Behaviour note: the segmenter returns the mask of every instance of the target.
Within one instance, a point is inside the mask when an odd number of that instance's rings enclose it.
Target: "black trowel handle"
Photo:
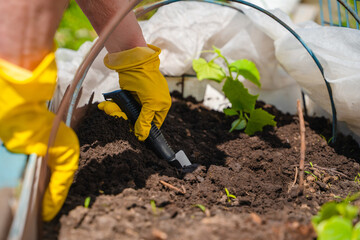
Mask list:
[[[131,123],[134,125],[139,116],[141,109],[141,105],[137,102],[129,91],[123,90],[118,90],[108,93],[103,93],[105,100],[109,100],[112,99],[121,109],[127,116]],[[157,156],[170,162],[175,159],[175,153],[169,145],[160,130],[156,126],[152,121],[151,125],[151,129],[148,138],[144,141],[157,155]]]

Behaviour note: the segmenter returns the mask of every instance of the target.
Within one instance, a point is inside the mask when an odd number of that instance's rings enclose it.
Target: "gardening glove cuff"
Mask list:
[[[46,101],[50,100],[54,91],[56,82],[57,72],[54,53],[49,53],[34,71],[23,69],[4,60],[0,60],[0,137],[8,150],[17,153],[31,154],[34,153],[40,156],[44,156],[47,150],[47,146],[54,118],[54,114],[48,111],[46,105]],[[49,220],[54,217],[61,207],[65,199],[75,171],[78,165],[79,149],[79,145],[78,140],[74,132],[63,123],[61,123],[54,144],[49,150],[49,160],[48,165],[51,171],[50,183],[45,192],[43,203],[43,214],[44,220]]]
[[[0,120],[9,117],[18,113],[18,106],[25,106],[29,104],[45,104],[45,102],[51,99],[55,88],[57,72],[55,61],[55,54],[53,53],[48,54],[34,71],[30,71],[17,66],[2,59],[0,59],[0,87],[1,91],[0,98]]]
[[[143,141],[148,137],[152,120],[159,129],[163,123],[171,105],[171,98],[166,80],[159,70],[160,61],[159,56],[161,50],[155,46],[149,45],[147,47],[138,47],[128,50],[120,52],[108,54],[104,57],[104,62],[107,67],[118,72],[120,88],[132,92],[136,99],[138,99],[142,106],[140,114],[135,124],[134,129],[135,136],[141,141]]]
[[[54,53],[49,53],[34,71],[30,71],[19,67],[4,60],[0,59],[0,137],[8,149],[17,152],[22,152],[24,149],[17,151],[17,145],[24,146],[24,143],[33,137],[35,129],[39,129],[47,123],[44,118],[38,121],[34,121],[37,117],[43,114],[47,114],[46,101],[51,99],[53,93],[55,88],[57,72]],[[44,150],[35,148],[27,147],[26,154],[37,153],[43,155]]]

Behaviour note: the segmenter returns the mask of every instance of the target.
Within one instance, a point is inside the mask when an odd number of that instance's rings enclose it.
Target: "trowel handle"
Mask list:
[[[103,93],[105,100],[109,100],[112,99],[121,109],[127,116],[131,123],[134,125],[140,114],[141,109],[141,105],[137,102],[129,91],[123,90],[118,90],[108,93]],[[145,142],[157,155],[157,156],[170,162],[174,159],[175,153],[169,145],[160,130],[156,126],[152,121],[151,125],[151,129],[148,137]]]

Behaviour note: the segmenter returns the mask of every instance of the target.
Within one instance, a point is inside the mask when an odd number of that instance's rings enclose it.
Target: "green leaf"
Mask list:
[[[150,203],[152,211],[154,215],[157,215],[157,209],[155,200],[150,200]]]
[[[232,80],[232,79],[228,77],[223,87],[223,93],[224,91],[226,97],[228,98],[232,105],[232,109],[236,110],[240,110],[251,113],[255,108],[255,104],[258,97],[258,95],[251,95],[241,82],[237,80]]]
[[[315,228],[323,221],[329,219],[334,216],[338,216],[339,214],[337,208],[337,202],[332,201],[332,202],[325,203],[321,208],[319,212],[316,216],[312,218],[312,222]]]
[[[263,127],[267,125],[274,126],[276,125],[276,122],[273,120],[275,116],[272,115],[265,111],[265,110],[258,108],[251,112],[250,117],[248,121],[247,125],[245,129],[245,133],[249,135],[253,135],[254,133],[258,131],[262,131]]]
[[[205,206],[204,206],[200,204],[197,204],[192,206],[200,208],[204,213],[206,209]]]
[[[236,196],[235,196],[231,194],[228,195],[229,198],[233,198],[236,199]]]
[[[214,46],[212,46],[213,49],[216,54],[218,54],[219,57],[223,58],[225,57],[221,54],[221,50]]]
[[[354,226],[351,240],[360,240],[360,222],[359,222]]]
[[[223,111],[225,115],[230,116],[232,116],[239,115],[239,114],[236,110],[229,108],[228,109],[224,109]]]
[[[318,240],[351,240],[352,236],[352,224],[350,220],[342,218],[343,217],[337,216],[333,216],[333,217],[325,221],[321,222],[318,226],[316,230],[318,235]]]
[[[239,118],[232,122],[232,126],[230,130],[228,131],[231,132],[235,130],[241,130],[245,128],[246,126],[246,120],[242,119]]]
[[[87,196],[84,202],[84,207],[87,208],[88,208],[90,204],[91,198],[89,195],[88,198]]]
[[[222,68],[217,64],[212,61],[208,62],[204,59],[202,58],[198,58],[200,59],[194,59],[192,64],[194,70],[197,74],[197,78],[200,80],[206,79],[213,80],[220,83],[226,76]]]
[[[350,195],[349,195],[342,201],[347,202],[352,202],[360,198],[360,192],[357,192],[357,193]]]
[[[229,66],[231,71],[241,75],[246,79],[250,81],[260,88],[261,86],[260,79],[260,75],[256,66],[254,62],[244,59],[240,60],[238,60],[230,64],[230,66]]]
[[[342,203],[337,204],[336,208],[340,215],[347,219],[352,220],[356,218],[358,214],[359,210],[358,207],[351,205],[346,202],[342,202]]]

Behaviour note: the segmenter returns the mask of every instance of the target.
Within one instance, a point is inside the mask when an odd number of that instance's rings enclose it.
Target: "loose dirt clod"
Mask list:
[[[174,97],[172,106],[162,128],[162,132],[175,151],[183,149],[192,162],[200,165],[195,171],[190,173],[181,172],[159,159],[130,133],[128,124],[125,120],[113,118],[96,109],[96,105],[91,106],[86,116],[76,130],[81,144],[80,164],[66,201],[58,217],[53,221],[44,225],[44,239],[152,239],[234,239],[274,239],[313,240],[315,236],[310,222],[311,218],[325,202],[359,191],[360,185],[353,180],[359,171],[360,151],[358,146],[350,137],[338,136],[336,145],[330,146],[320,135],[330,138],[331,126],[328,121],[322,118],[305,118],[306,134],[306,156],[305,169],[310,170],[308,163],[312,163],[317,180],[309,181],[306,174],[304,184],[304,193],[301,197],[289,189],[294,180],[294,167],[299,165],[299,137],[297,116],[282,113],[270,106],[258,103],[276,117],[277,127],[265,127],[264,131],[251,136],[238,132],[228,133],[228,127],[234,119],[225,117],[222,113],[211,111],[193,100]],[[222,199],[225,187],[237,198],[230,204]],[[175,186],[185,194],[180,194],[159,184],[160,180]],[[91,197],[92,205],[86,210],[82,207],[86,197]],[[204,206],[208,214],[193,206],[197,204]],[[153,214],[151,201],[156,203],[157,214]],[[179,186],[184,186],[186,192]]]

